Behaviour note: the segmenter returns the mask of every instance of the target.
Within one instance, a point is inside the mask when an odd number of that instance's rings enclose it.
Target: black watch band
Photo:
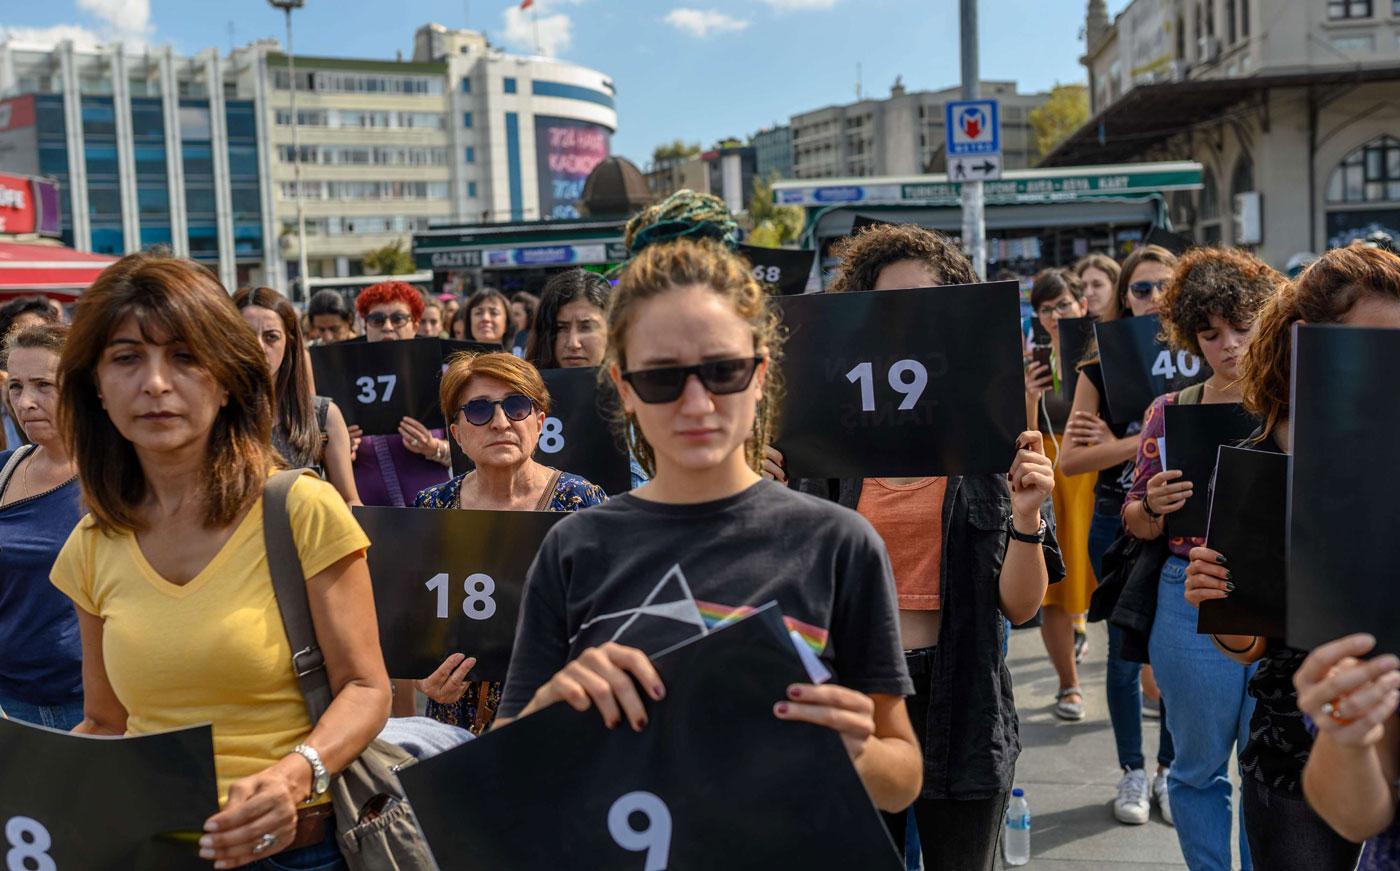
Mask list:
[[[1039,529],[1037,533],[1033,534],[1024,534],[1015,529],[1014,520],[1008,520],[1008,531],[1010,536],[1015,540],[1026,543],[1035,544],[1044,544],[1047,532],[1047,525],[1045,519],[1041,516]]]

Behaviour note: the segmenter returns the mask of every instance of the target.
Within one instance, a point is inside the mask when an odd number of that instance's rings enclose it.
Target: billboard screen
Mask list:
[[[39,171],[38,160],[35,100],[33,95],[25,95],[6,100],[0,100],[0,170],[23,175],[37,175]]]
[[[581,197],[585,180],[594,167],[610,154],[610,131],[606,127],[584,121],[542,116],[535,117],[537,173],[539,192],[539,214],[542,219],[580,217],[577,202]]]

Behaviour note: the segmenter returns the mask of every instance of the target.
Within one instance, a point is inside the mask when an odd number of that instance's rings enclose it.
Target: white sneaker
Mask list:
[[[1125,772],[1117,787],[1117,797],[1114,802],[1114,814],[1117,820],[1125,824],[1140,825],[1147,823],[1150,816],[1150,795],[1148,782],[1144,769],[1133,769]]]
[[[1163,819],[1168,825],[1175,827],[1169,800],[1168,785],[1168,776],[1169,770],[1164,770],[1154,776],[1151,786],[1152,801],[1156,803]]]

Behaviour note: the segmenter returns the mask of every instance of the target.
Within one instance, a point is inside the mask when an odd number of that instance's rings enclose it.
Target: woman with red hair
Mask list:
[[[450,449],[441,429],[430,430],[415,418],[403,417],[396,434],[363,436],[355,453],[354,468],[356,485],[364,505],[405,507],[422,489],[441,483],[450,477]],[[356,299],[356,309],[365,325],[365,337],[368,342],[390,341],[415,338],[425,306],[422,295],[411,285],[397,281],[387,281],[367,287]],[[352,438],[360,436],[359,427],[351,427]]]

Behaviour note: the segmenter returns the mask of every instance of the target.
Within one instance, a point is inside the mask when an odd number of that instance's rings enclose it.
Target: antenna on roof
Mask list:
[[[857,101],[862,100],[862,66],[860,62],[857,62],[857,72],[855,86],[855,93]]]

